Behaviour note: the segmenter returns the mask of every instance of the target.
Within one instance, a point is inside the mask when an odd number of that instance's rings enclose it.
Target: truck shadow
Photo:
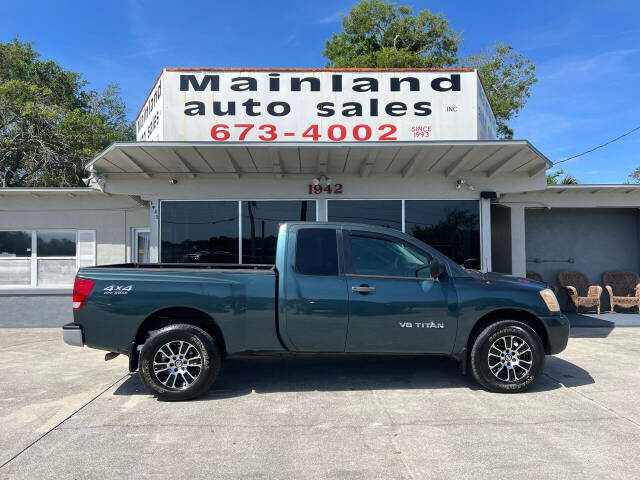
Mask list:
[[[266,356],[234,357],[225,360],[218,378],[209,392],[198,400],[211,400],[237,397],[257,393],[323,391],[384,390],[396,389],[403,390],[452,388],[481,389],[470,374],[463,375],[458,372],[456,361],[445,357],[427,356],[371,356],[367,355],[333,356],[328,355],[292,357],[291,356]],[[591,384],[595,381],[587,371],[558,357],[548,357],[544,374],[529,392],[550,391],[564,386],[569,387]],[[115,390],[114,395],[148,395],[137,374],[133,374]]]

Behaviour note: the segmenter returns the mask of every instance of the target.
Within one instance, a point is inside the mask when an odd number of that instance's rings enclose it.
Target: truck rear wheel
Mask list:
[[[477,382],[489,391],[503,393],[512,393],[524,391],[531,387],[542,373],[545,361],[545,353],[543,344],[537,333],[530,327],[524,323],[512,320],[502,320],[488,326],[476,337],[471,352],[471,368],[473,375]]]
[[[170,401],[175,401],[191,399],[207,392],[215,380],[219,372],[221,360],[221,354],[212,337],[202,329],[188,324],[176,324],[162,328],[145,342],[140,355],[139,364],[139,374],[146,387],[159,398]]]

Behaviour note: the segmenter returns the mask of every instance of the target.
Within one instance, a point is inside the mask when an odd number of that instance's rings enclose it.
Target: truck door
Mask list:
[[[292,227],[289,233],[287,249],[286,274],[280,312],[285,321],[281,324],[283,332],[295,350],[313,352],[344,352],[348,319],[348,298],[346,278],[341,274],[338,247],[338,235],[335,227],[314,227],[310,228],[302,227]]]
[[[345,240],[345,261],[349,300],[349,322],[346,351],[353,352],[420,352],[447,353],[452,350],[457,327],[457,318],[455,314],[456,295],[453,283],[446,275],[437,280],[430,278],[429,266],[433,258],[431,254],[398,237],[361,231],[343,232]]]

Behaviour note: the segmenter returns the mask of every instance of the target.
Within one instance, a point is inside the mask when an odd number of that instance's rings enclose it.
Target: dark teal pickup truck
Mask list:
[[[526,390],[542,374],[546,354],[560,353],[566,346],[569,334],[569,320],[561,314],[555,294],[543,284],[526,279],[465,270],[429,246],[398,231],[366,225],[313,222],[283,224],[279,232],[275,265],[151,264],[130,264],[83,268],[77,274],[73,295],[74,322],[63,326],[63,338],[68,344],[107,350],[107,358],[119,353],[129,356],[130,371],[138,369],[144,384],[159,397],[168,400],[184,400],[205,393],[217,378],[222,359],[229,355],[262,353],[419,354],[447,355],[456,359],[463,374],[468,366],[476,380],[489,391],[514,392]]]

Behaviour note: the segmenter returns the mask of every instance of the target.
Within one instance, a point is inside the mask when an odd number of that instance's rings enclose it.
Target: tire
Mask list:
[[[500,393],[513,393],[525,391],[540,377],[544,369],[545,353],[543,344],[537,333],[530,327],[524,323],[513,320],[502,320],[488,326],[475,338],[471,352],[471,370],[476,381],[488,391]]]
[[[219,349],[211,336],[200,328],[187,324],[176,324],[162,328],[145,342],[140,355],[139,364],[139,374],[147,389],[159,398],[168,401],[178,401],[192,399],[205,393],[209,390],[219,373],[221,361],[221,354]]]

